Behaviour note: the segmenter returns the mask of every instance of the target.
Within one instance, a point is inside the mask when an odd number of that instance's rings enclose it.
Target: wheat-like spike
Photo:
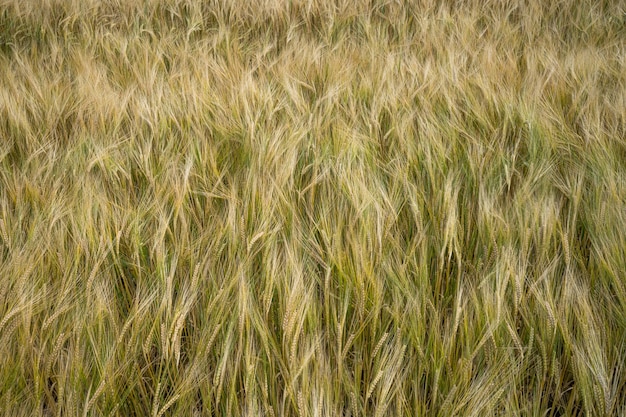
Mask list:
[[[0,229],[2,236],[3,239],[7,247],[10,249],[11,245],[11,243],[9,239],[9,236],[7,232],[5,223],[3,219],[0,219]]]
[[[359,297],[359,303],[358,310],[361,315],[365,315],[366,297],[365,289],[364,284],[360,286]]]
[[[355,338],[355,333],[352,333],[347,340],[343,349],[342,354],[342,358],[345,358],[348,352],[348,351],[352,344]],[[319,339],[318,342],[319,344]]]
[[[155,417],[157,416],[159,402],[159,398],[161,386],[161,381],[158,381],[156,389],[153,397],[152,410],[152,416]]]
[[[190,287],[192,291],[198,287],[198,284],[200,268],[201,264],[197,263],[194,268],[194,270],[192,276]]]
[[[403,363],[405,358],[406,348],[407,350],[407,345],[405,344],[404,343],[401,347],[397,357],[399,362],[399,363]]]
[[[560,363],[557,356],[556,357],[556,352],[553,352],[552,359],[552,367],[551,369],[553,378],[558,382],[560,383],[561,374],[561,370]]]
[[[372,358],[375,358],[388,336],[388,332],[385,332],[375,347],[373,352],[372,354]]]
[[[556,319],[552,310],[552,307],[549,305],[546,306],[546,311],[548,318],[549,328],[551,333],[554,333],[556,330]]]
[[[166,327],[165,323],[161,323],[161,345],[162,353],[165,358],[169,358],[168,339],[167,333],[166,331]]]
[[[463,1],[462,9],[434,1],[277,0],[249,1],[132,0],[128,2],[0,0],[1,9],[0,94],[0,357],[8,358],[0,376],[11,378],[25,371],[32,390],[0,382],[0,414],[118,415],[140,410],[153,417],[181,414],[348,416],[538,414],[626,415],[619,320],[626,289],[623,282],[624,168],[622,66],[621,2],[562,1],[558,9],[538,0],[508,1],[488,9],[479,1]],[[108,29],[103,37],[97,22],[100,16]]]
[[[450,390],[440,408],[443,412],[447,412],[449,413],[449,408],[451,405],[456,393],[458,389],[458,385],[454,385]],[[451,413],[450,413],[451,416],[453,414]]]
[[[358,411],[357,402],[356,396],[354,392],[351,392],[350,395],[351,402],[352,412],[355,417],[359,415]]]
[[[462,290],[460,290],[458,295],[457,296],[457,300],[455,309],[455,313],[454,320],[452,328],[452,332],[454,335],[457,331],[460,323],[461,317],[464,306],[464,304],[462,308],[461,304],[462,294]]]
[[[290,348],[290,353],[289,360],[291,364],[295,364],[296,362],[296,355],[298,338],[297,335],[294,335],[292,341]]]
[[[58,337],[56,342],[50,355],[45,369],[45,375],[50,375],[52,367],[58,356],[63,344],[65,341],[65,334],[63,331]]]
[[[63,408],[63,404],[65,393],[65,383],[59,383],[58,395],[57,398],[56,417],[61,417],[62,415]]]
[[[383,370],[379,371],[375,378],[370,385],[366,395],[366,401],[370,398],[378,382],[379,382],[383,375]]]
[[[213,385],[216,386],[221,383],[221,366],[218,366],[215,373],[213,380]]]
[[[159,412],[158,411],[157,417],[159,417],[163,416],[168,409],[179,399],[181,395],[180,394],[176,394],[163,406]]]
[[[438,367],[435,372],[432,391],[433,392],[431,398],[433,398],[433,402],[438,401],[439,387],[439,380],[441,371]]]
[[[295,323],[298,317],[299,311],[298,307],[294,308],[290,315],[285,332],[288,335],[292,335],[292,334],[294,330]]]
[[[563,249],[565,260],[566,266],[569,268],[571,260],[570,255],[570,250],[568,234],[567,232],[563,232],[562,235]]]
[[[606,403],[604,395],[600,386],[598,383],[594,382],[595,383],[592,383],[593,388],[593,392],[596,402],[600,407],[600,410],[601,414],[605,414],[605,410],[604,408]]]
[[[514,293],[514,309],[516,314],[519,309],[519,306],[521,301],[522,295],[522,282],[521,284],[522,276],[519,274],[515,274],[514,279],[515,292]]]
[[[106,381],[107,380],[103,379],[96,390],[93,395],[90,399],[86,407],[86,412],[88,412],[92,407],[104,390],[106,386]]]
[[[241,245],[245,247],[246,245],[247,247],[247,241],[246,236],[247,236],[245,227],[246,223],[245,221],[245,217],[242,213],[242,215],[240,218],[240,233]]]
[[[493,265],[493,262],[498,258],[500,253],[498,244],[496,238],[495,234],[492,234],[491,236],[493,248],[493,250],[489,260],[489,265]]]
[[[508,323],[507,322],[507,327],[509,331],[509,333],[514,342],[516,349],[519,351],[522,358],[524,357],[524,350],[521,339],[520,340],[519,336],[513,327]]]
[[[93,287],[93,283],[95,280],[100,269],[102,262],[106,259],[104,255],[99,258],[96,263],[92,269],[86,283],[86,287],[89,292]]]
[[[155,327],[153,325],[148,335],[142,344],[142,349],[143,353],[147,356],[149,352],[149,348],[152,342],[152,339],[154,332]]]
[[[207,344],[207,351],[211,351],[210,350],[214,343],[218,335],[221,325],[217,325],[213,331],[213,333],[212,333],[208,343]]]
[[[76,410],[76,403],[74,399],[74,395],[73,392],[70,391],[68,398],[68,402],[69,414],[70,415],[74,416],[77,415]]]
[[[117,345],[121,344],[124,337],[126,333],[130,327],[134,319],[130,318],[128,319],[127,319],[119,334],[118,339],[117,337],[116,343]]]
[[[177,367],[180,363],[181,347],[181,341],[180,337],[175,337],[174,341],[173,342],[173,347],[174,359]]]
[[[16,308],[6,315],[0,323],[0,330],[2,330],[8,321],[12,319],[20,310],[19,308]]]
[[[500,398],[504,392],[506,390],[503,388],[499,388],[495,393],[491,395],[491,396],[483,408],[483,410],[489,412],[494,406]]]
[[[72,305],[67,305],[58,309],[50,316],[45,320],[42,326],[42,331],[46,331],[47,329],[53,321],[57,319],[58,317],[72,307],[70,306]]]
[[[17,328],[19,324],[19,320],[15,320],[5,329],[7,330],[2,331],[2,339],[6,338],[5,344],[9,342],[10,338],[13,333]]]
[[[184,313],[177,319],[173,334],[172,335],[173,339],[172,343],[175,357],[175,361],[177,365],[179,364],[180,356],[181,331],[185,321],[186,313]]]
[[[291,316],[292,314],[291,309],[288,305],[284,316],[282,325],[284,333],[285,332],[287,332],[288,326],[291,321]]]
[[[33,271],[37,265],[37,262],[30,262],[27,267],[23,274],[21,275],[20,280],[21,281],[26,281],[31,275]]]
[[[544,374],[549,371],[548,364],[548,358],[545,346],[543,342],[539,339],[538,338],[538,343],[540,348],[541,360],[542,361],[538,363],[541,365],[541,376],[543,377]]]
[[[118,401],[119,402],[116,402],[114,406],[111,410],[108,415],[108,417],[112,417],[116,415],[122,403]]]
[[[306,412],[304,398],[301,390],[298,393],[298,403],[299,415],[303,417],[306,417],[307,413]]]
[[[238,326],[238,331],[239,335],[243,336],[245,328],[246,314],[245,308],[243,305],[243,301],[239,309]]]

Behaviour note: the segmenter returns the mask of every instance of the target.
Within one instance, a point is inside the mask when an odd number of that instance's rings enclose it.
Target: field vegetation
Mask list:
[[[399,0],[0,0],[0,416],[295,416],[624,416],[626,405],[626,2],[606,0]]]

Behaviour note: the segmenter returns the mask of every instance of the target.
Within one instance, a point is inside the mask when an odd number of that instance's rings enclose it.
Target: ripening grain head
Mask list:
[[[619,415],[626,410],[624,376],[626,305],[626,241],[621,230],[626,229],[626,92],[624,6],[618,2],[456,1],[265,0],[256,2],[211,0],[0,1],[0,277],[0,415],[258,415],[277,416]]]

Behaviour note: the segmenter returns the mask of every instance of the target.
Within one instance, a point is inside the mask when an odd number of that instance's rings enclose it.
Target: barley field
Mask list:
[[[391,0],[0,0],[0,416],[265,416],[269,417],[400,416],[626,416],[626,3],[618,0]]]

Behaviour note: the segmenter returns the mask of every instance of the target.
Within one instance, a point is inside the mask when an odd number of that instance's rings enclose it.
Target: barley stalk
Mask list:
[[[143,411],[155,417],[170,415],[492,415],[624,415],[623,344],[625,211],[623,2],[559,0],[558,5],[539,0],[465,1],[191,1],[0,0],[0,387],[0,415],[117,415]]]
[[[379,382],[383,375],[383,371],[379,371],[374,379],[371,383],[367,392],[366,396],[366,400],[368,400],[371,396],[378,382]]]
[[[154,417],[157,417],[157,413],[159,404],[159,398],[161,386],[161,382],[160,380],[157,384],[152,403],[152,411],[151,415]]]
[[[104,390],[106,386],[106,381],[107,380],[103,379],[94,393],[91,397],[86,407],[85,412],[86,413],[91,409],[100,396]]]
[[[372,354],[372,358],[375,358],[382,347],[384,343],[388,336],[388,335],[387,331],[381,338],[375,347],[373,352]]]
[[[162,417],[169,408],[179,399],[181,395],[180,394],[176,394],[166,403],[156,415],[156,417]]]

